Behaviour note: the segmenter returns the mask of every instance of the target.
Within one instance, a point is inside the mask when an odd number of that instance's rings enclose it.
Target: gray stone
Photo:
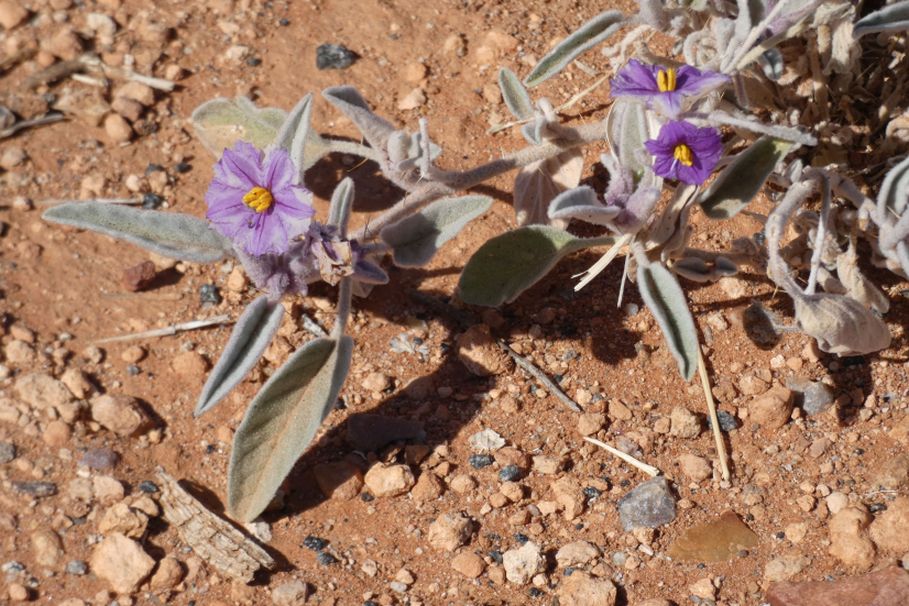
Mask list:
[[[70,560],[66,565],[65,570],[68,574],[77,576],[81,576],[87,574],[88,570],[88,566],[86,562],[81,560]]]
[[[316,62],[318,70],[333,69],[343,69],[352,65],[358,57],[357,54],[341,45],[333,44],[323,44],[317,47]]]
[[[294,580],[282,583],[274,588],[271,593],[272,603],[276,606],[302,606],[306,601],[308,594],[308,587],[306,583],[300,580]]]
[[[94,448],[86,451],[81,458],[79,462],[80,466],[88,467],[97,470],[107,470],[111,469],[117,465],[120,459],[120,455],[114,451],[108,448]]]
[[[797,402],[808,416],[812,416],[823,413],[833,405],[835,398],[834,392],[829,386],[822,382],[804,381],[793,381],[789,386],[792,390],[797,392],[798,396]]]
[[[629,531],[638,527],[654,528],[667,524],[676,518],[675,498],[668,481],[662,476],[648,481],[638,486],[620,499],[618,505],[621,522],[624,530]]]
[[[18,493],[36,497],[48,497],[57,494],[57,485],[51,482],[33,481],[17,481],[12,483],[14,491]]]
[[[4,464],[8,463],[12,461],[16,458],[16,447],[13,443],[4,441],[0,443],[0,464]]]

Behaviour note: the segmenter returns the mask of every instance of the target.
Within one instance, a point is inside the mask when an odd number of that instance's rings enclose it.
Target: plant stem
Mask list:
[[[347,324],[350,314],[352,298],[352,290],[353,280],[349,276],[341,279],[338,290],[338,299],[336,311],[336,321],[331,334],[332,338],[338,339],[345,334]]]
[[[447,173],[445,182],[427,182],[417,187],[384,213],[357,232],[352,239],[363,241],[379,233],[382,228],[397,221],[436,199],[463,190],[469,189],[497,176],[539,161],[550,159],[567,150],[585,145],[606,138],[606,123],[604,121],[579,126],[572,130],[574,139],[551,141],[539,145],[526,147],[504,157],[465,171]]]
[[[355,155],[378,163],[380,159],[379,151],[358,142],[336,139],[324,139],[331,153],[341,153]]]

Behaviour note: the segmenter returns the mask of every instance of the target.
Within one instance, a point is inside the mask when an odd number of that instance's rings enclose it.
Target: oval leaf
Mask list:
[[[583,154],[577,149],[568,149],[553,157],[528,164],[518,172],[515,181],[513,200],[517,223],[522,226],[530,224],[543,224],[549,222],[547,214],[550,203],[559,193],[577,186],[583,173],[584,163]]]
[[[645,184],[660,186],[655,175],[650,168],[650,156],[644,145],[645,141],[655,138],[657,126],[648,115],[643,104],[632,99],[626,98],[619,98],[614,103],[607,118],[607,139],[612,154],[619,166],[626,168],[634,174],[636,181],[640,181],[644,175],[654,175],[654,181]]]
[[[547,274],[560,259],[570,253],[590,246],[610,243],[612,238],[583,239],[577,238],[566,231],[548,226],[535,225],[520,228],[498,236],[484,243],[469,260],[459,279],[459,296],[465,303],[494,307],[513,300]]]
[[[288,359],[263,386],[250,405],[234,437],[228,476],[228,508],[233,516],[244,522],[252,521],[265,509],[287,475],[313,439],[327,413],[333,407],[349,369],[353,340],[345,335],[339,340],[320,338],[310,341]]]
[[[291,111],[276,136],[275,144],[287,150],[295,166],[299,167],[298,182],[302,182],[304,173],[320,159],[326,148],[320,136],[311,130],[312,94],[307,94]]]
[[[123,240],[169,258],[201,263],[211,263],[233,253],[230,242],[211,228],[207,221],[186,214],[143,210],[130,207],[89,201],[60,204],[45,211],[42,217],[48,221],[97,232]]]
[[[191,117],[191,122],[198,137],[205,147],[216,157],[220,157],[224,149],[231,147],[238,141],[243,140],[263,149],[274,142],[286,118],[286,112],[276,108],[257,108],[247,97],[238,97],[234,99],[218,98],[204,103],[195,109]]]
[[[378,150],[384,150],[389,137],[395,130],[389,122],[375,114],[360,94],[355,87],[347,86],[338,86],[325,89],[322,94],[324,98],[352,121],[360,131],[372,147]]]
[[[646,265],[639,265],[637,272],[637,284],[643,300],[657,321],[670,348],[677,361],[681,375],[687,381],[692,378],[698,364],[698,339],[694,321],[689,310],[684,293],[676,280],[669,270],[659,263],[651,263]]]
[[[618,30],[624,22],[624,17],[620,11],[611,10],[602,13],[585,23],[577,30],[558,44],[540,60],[525,80],[525,84],[530,87],[535,87],[559,72],[570,62],[585,51],[595,46],[606,39]]]
[[[434,202],[419,212],[383,229],[380,234],[383,241],[393,249],[393,259],[396,265],[403,267],[418,267],[426,264],[443,244],[455,236],[467,223],[483,214],[492,203],[492,199],[486,196],[473,195],[456,198],[445,198]]]
[[[887,326],[880,318],[857,301],[847,296],[831,294],[813,294],[793,297],[796,320],[805,333],[816,339],[819,347],[822,351],[842,356],[865,355],[890,347],[891,335]]]
[[[909,30],[909,1],[905,0],[882,8],[867,15],[854,24],[853,35],[856,39],[867,34],[891,31]]]
[[[726,219],[734,216],[744,208],[759,192],[773,171],[793,145],[788,142],[764,136],[755,141],[750,147],[736,155],[732,162],[722,170],[715,180],[700,197],[699,203],[709,217],[715,219]]]
[[[249,304],[235,324],[230,337],[215,367],[211,372],[200,394],[194,414],[197,417],[215,406],[242,380],[253,367],[270,343],[281,324],[285,308],[277,302],[269,301],[268,296],[261,296]]]
[[[507,68],[501,68],[497,77],[504,102],[511,112],[517,119],[522,120],[528,119],[532,117],[534,113],[533,103],[527,91],[514,72]]]
[[[616,218],[622,209],[616,206],[608,207],[600,202],[595,191],[588,186],[581,186],[566,191],[556,196],[550,204],[548,210],[548,218],[555,220],[566,220],[574,219],[602,226],[611,225],[612,220]]]
[[[346,238],[348,222],[355,194],[354,182],[348,176],[335,187],[330,201],[328,225],[338,227],[340,238]]]

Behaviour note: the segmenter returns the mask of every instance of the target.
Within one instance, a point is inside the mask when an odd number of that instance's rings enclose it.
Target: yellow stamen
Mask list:
[[[262,187],[256,186],[251,189],[243,198],[244,203],[258,213],[265,212],[273,203],[273,197],[270,191]]]
[[[693,165],[693,155],[691,149],[685,144],[678,144],[674,149],[673,155],[675,159],[682,163],[684,165],[689,167]]]
[[[676,90],[676,70],[673,68],[664,69],[660,69],[657,74],[657,81],[659,92],[672,92]]]

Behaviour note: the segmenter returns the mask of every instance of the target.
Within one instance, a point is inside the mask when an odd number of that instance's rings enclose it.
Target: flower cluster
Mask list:
[[[611,83],[612,95],[618,97],[630,97],[644,100],[648,108],[656,111],[667,119],[661,127],[656,139],[645,142],[646,149],[654,157],[653,170],[660,177],[676,180],[695,185],[703,184],[717,165],[723,150],[722,140],[718,130],[711,127],[699,128],[688,122],[676,118],[700,98],[730,81],[728,76],[710,71],[702,71],[687,65],[678,68],[644,64],[632,59],[617,75]]]
[[[285,149],[273,146],[264,152],[249,143],[241,141],[225,151],[214,169],[214,177],[204,198],[208,206],[207,217],[216,230],[231,241],[240,260],[254,284],[276,298],[286,293],[306,293],[308,284],[319,279],[334,285],[343,277],[352,276],[363,282],[380,283],[385,281],[385,273],[368,259],[368,252],[356,242],[339,237],[337,227],[313,221],[312,193],[298,180],[299,170]]]

